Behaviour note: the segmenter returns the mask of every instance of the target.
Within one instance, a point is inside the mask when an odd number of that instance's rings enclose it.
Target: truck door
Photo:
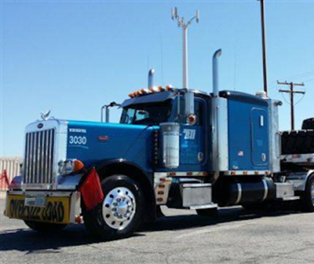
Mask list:
[[[269,145],[268,138],[268,118],[267,113],[265,110],[257,108],[253,108],[251,114],[251,141],[252,157],[252,161],[253,165],[258,166],[264,166],[268,164],[268,143]]]
[[[207,139],[205,136],[206,130],[205,132],[206,120],[205,116],[206,106],[206,101],[200,98],[195,98],[195,114],[197,118],[196,124],[192,126],[183,124],[181,127],[181,134],[180,141],[181,139],[180,146],[181,144],[180,151],[180,165],[200,165],[204,164],[207,160],[207,155],[206,151]],[[184,112],[184,108],[181,112],[182,113]],[[184,106],[184,103],[180,104]]]

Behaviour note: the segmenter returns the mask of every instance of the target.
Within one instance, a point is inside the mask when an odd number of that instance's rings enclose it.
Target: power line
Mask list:
[[[314,81],[314,78],[310,79],[303,82],[310,82]]]
[[[306,78],[312,77],[314,75],[314,71],[310,71],[308,72],[300,73],[295,75],[283,77],[280,79],[291,79],[295,80],[303,78],[303,79]],[[270,84],[270,88],[274,88],[277,84],[277,81],[272,81]],[[311,79],[304,81],[303,82],[303,83],[310,82],[314,80],[314,78],[311,78]]]

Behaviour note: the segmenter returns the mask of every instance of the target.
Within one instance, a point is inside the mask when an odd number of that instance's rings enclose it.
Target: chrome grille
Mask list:
[[[46,130],[34,132],[30,132],[26,134],[25,156],[24,159],[24,174],[23,179],[25,184],[51,184],[53,181],[53,160],[55,136],[55,129]]]

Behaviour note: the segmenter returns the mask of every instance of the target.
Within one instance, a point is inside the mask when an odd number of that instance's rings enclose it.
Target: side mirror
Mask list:
[[[101,109],[101,122],[103,122],[103,110],[106,109],[106,118],[105,122],[108,123],[109,123],[110,113],[110,112],[109,108],[112,107],[116,106],[119,107],[122,105],[115,102],[111,102],[110,104],[102,106]]]

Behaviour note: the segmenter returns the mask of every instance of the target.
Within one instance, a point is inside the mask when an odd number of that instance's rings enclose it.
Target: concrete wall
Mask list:
[[[13,177],[19,175],[20,171],[20,163],[22,160],[22,158],[20,157],[0,157],[0,178],[4,170],[6,170],[8,178],[9,178],[9,182],[11,181]],[[6,185],[5,179],[0,179],[0,190],[2,190],[6,189],[7,186]]]

